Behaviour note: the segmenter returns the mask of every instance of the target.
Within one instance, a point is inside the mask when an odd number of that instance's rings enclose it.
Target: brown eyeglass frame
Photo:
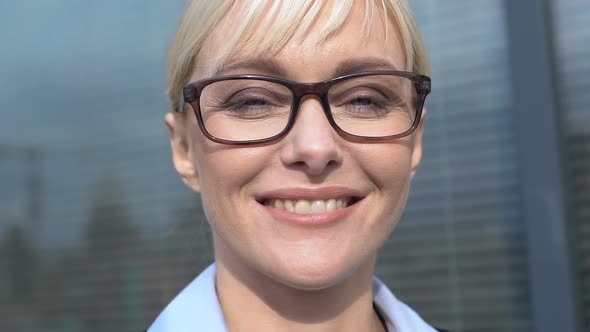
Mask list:
[[[270,143],[283,137],[293,128],[302,97],[306,95],[314,95],[319,98],[328,121],[337,133],[342,137],[348,140],[361,143],[380,142],[401,138],[410,135],[418,127],[427,95],[431,92],[431,78],[417,73],[391,70],[375,70],[373,71],[366,71],[345,75],[315,83],[301,83],[270,76],[249,74],[227,75],[208,78],[193,82],[184,86],[182,100],[192,106],[199,126],[204,135],[213,142],[231,145],[249,145]],[[285,127],[280,133],[267,138],[243,141],[235,141],[218,138],[209,133],[205,127],[200,108],[200,96],[205,87],[216,82],[230,80],[239,80],[241,79],[253,79],[281,84],[292,92],[293,98],[289,119]],[[416,116],[410,129],[402,133],[394,135],[377,137],[369,137],[350,134],[339,127],[333,118],[328,99],[328,91],[335,84],[348,79],[376,75],[387,75],[403,77],[412,81],[417,92],[416,105]],[[185,112],[182,101],[177,111]]]

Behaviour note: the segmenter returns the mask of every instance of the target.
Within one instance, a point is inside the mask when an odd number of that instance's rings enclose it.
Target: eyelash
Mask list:
[[[244,97],[239,99],[235,101],[228,101],[221,107],[230,114],[241,115],[255,115],[258,113],[265,113],[268,109],[270,107],[276,106],[267,99],[262,97],[254,96],[256,97]]]

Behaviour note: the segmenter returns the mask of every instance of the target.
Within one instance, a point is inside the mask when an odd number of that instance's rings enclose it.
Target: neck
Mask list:
[[[217,272],[216,279],[217,293],[228,329],[232,331],[302,331],[306,332],[349,331],[386,331],[373,308],[372,285],[375,257],[371,257],[348,277],[332,286],[319,290],[300,290],[281,283],[243,264],[237,263],[216,249]]]

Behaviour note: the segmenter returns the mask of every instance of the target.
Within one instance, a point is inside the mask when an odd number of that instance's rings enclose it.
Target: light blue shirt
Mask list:
[[[175,297],[158,317],[147,332],[228,332],[215,289],[215,279],[216,267],[213,263],[206,269]],[[436,332],[436,330],[425,322],[409,307],[397,299],[389,289],[378,279],[374,277],[373,284],[373,301],[383,318],[389,332]]]

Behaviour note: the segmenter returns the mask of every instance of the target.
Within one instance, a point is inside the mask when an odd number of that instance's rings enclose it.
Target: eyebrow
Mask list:
[[[273,58],[263,58],[254,58],[228,64],[216,70],[213,76],[218,76],[235,70],[255,72],[273,76],[284,77],[288,76],[286,68]],[[332,77],[337,77],[362,71],[382,69],[399,70],[392,62],[384,58],[372,57],[362,58],[349,59],[339,63],[333,73]]]
[[[213,76],[223,75],[225,73],[230,72],[236,70],[245,70],[258,72],[274,76],[285,77],[287,72],[285,68],[281,64],[275,60],[271,58],[254,58],[242,61],[231,63],[227,65],[223,66],[217,70]]]
[[[334,77],[342,76],[358,72],[364,71],[381,69],[394,70],[400,70],[392,62],[383,58],[371,57],[369,58],[363,58],[349,59],[342,62],[337,66],[334,72]]]

